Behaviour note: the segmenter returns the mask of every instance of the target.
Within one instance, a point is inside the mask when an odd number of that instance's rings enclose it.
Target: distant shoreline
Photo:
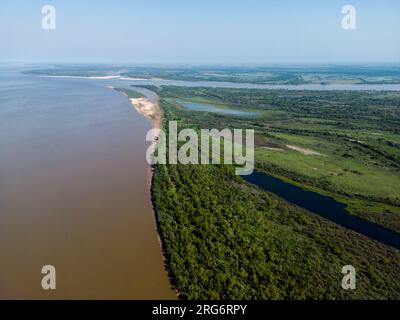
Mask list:
[[[66,79],[108,80],[131,81],[136,85],[172,86],[193,87],[227,88],[238,89],[253,89],[276,90],[284,90],[327,91],[400,91],[400,83],[367,83],[363,84],[329,83],[313,83],[291,84],[275,84],[257,83],[237,82],[206,80],[176,80],[161,78],[150,78],[146,79],[142,78],[132,78],[120,75],[100,76],[84,76],[62,75],[47,75],[39,75],[39,77],[46,77]]]

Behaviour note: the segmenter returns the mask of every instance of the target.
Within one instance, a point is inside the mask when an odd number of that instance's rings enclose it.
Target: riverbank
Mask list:
[[[178,291],[175,278],[173,274],[172,269],[168,260],[166,250],[166,240],[162,231],[158,213],[156,207],[156,203],[154,193],[154,167],[148,164],[147,181],[150,192],[151,199],[150,203],[153,213],[153,220],[162,254],[164,268],[168,274],[168,277],[171,285],[174,290],[175,294],[178,298],[182,298],[185,296],[180,292]],[[131,98],[136,95],[129,91],[125,91],[122,89],[116,90],[127,96],[135,110],[151,122],[153,129],[162,129],[163,115],[160,107],[158,94],[151,99],[142,92],[136,92],[142,96]],[[154,145],[158,137],[154,135],[151,143]]]
[[[154,128],[156,128],[160,129],[161,125],[161,112],[158,103],[151,102],[148,98],[130,98],[131,103],[137,111],[145,117],[151,120],[153,124]]]
[[[143,93],[136,90],[110,87],[112,89],[114,89],[119,92],[126,96],[129,100],[131,104],[137,112],[149,120],[154,130],[155,129],[161,129],[162,125],[162,113],[159,104],[159,100],[158,95],[154,94],[153,99]],[[152,170],[151,166],[148,166],[147,179],[148,184],[151,188]],[[153,146],[153,148],[158,136],[154,136],[153,135],[151,143]]]

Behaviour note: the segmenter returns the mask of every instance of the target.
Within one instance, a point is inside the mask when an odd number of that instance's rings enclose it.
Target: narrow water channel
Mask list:
[[[275,194],[289,202],[319,215],[344,227],[350,229],[368,237],[400,250],[400,234],[364,219],[349,213],[346,209],[346,205],[337,201],[331,197],[323,195],[310,191],[305,190],[289,183],[284,182],[265,173],[254,171],[251,175],[243,176],[245,180],[258,186],[265,190]]]

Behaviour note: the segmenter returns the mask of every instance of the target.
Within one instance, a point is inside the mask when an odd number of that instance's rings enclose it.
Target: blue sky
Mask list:
[[[400,0],[345,0],[314,1],[278,0],[274,1],[260,0],[200,0],[153,0],[149,1],[107,0],[89,1],[67,0],[14,0],[0,2],[0,61],[49,62],[182,63],[326,63],[349,62],[400,62]],[[41,9],[44,4],[55,5],[57,15],[56,30],[46,31],[41,28]],[[353,5],[357,11],[357,30],[342,30],[341,25],[341,7],[347,4]]]

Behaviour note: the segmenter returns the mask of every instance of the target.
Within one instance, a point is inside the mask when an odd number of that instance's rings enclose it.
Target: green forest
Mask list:
[[[254,128],[256,151],[255,158],[257,169],[310,190],[329,195],[347,204],[350,212],[400,233],[400,92],[354,91],[308,91],[229,89],[211,88],[153,87],[163,98],[164,107],[171,111],[181,124],[193,128]],[[214,105],[218,107],[260,112],[260,116],[250,117],[228,116],[210,112],[201,112],[184,109],[177,101],[183,100]],[[309,151],[313,154],[305,154],[297,150]]]
[[[234,173],[234,167],[230,165],[158,165],[153,166],[152,196],[169,270],[175,287],[183,299],[400,299],[400,252],[293,205],[246,182]],[[396,229],[398,225],[399,193],[397,189],[380,194],[380,186],[376,185],[370,190],[364,186],[365,182],[353,182],[352,175],[368,180],[373,169],[389,181],[382,181],[382,189],[390,188],[393,179],[398,183],[399,131],[399,93],[324,92],[164,87],[150,87],[159,94],[165,127],[168,120],[177,120],[181,128],[254,128],[256,132],[256,168],[307,188],[331,195],[346,202],[352,212]],[[262,111],[262,115],[255,117],[238,117],[187,110],[177,103],[177,99],[208,103],[228,108]],[[347,290],[341,288],[341,268],[349,263],[357,269],[357,290]],[[308,174],[308,164],[325,168],[324,177]],[[309,148],[316,152],[309,156],[288,148],[292,144],[305,149]],[[336,175],[325,175],[341,166],[349,171],[343,171],[342,180],[335,180]],[[371,212],[364,213],[367,206]]]

